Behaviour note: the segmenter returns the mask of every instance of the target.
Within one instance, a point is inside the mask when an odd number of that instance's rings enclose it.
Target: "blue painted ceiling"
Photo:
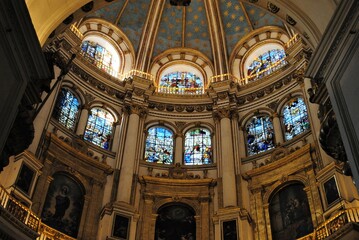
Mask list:
[[[172,6],[166,1],[159,25],[153,53],[153,57],[170,48],[178,48],[182,47],[191,48],[201,52],[211,59],[212,59],[211,41],[208,21],[206,8],[203,0],[192,0],[189,7]],[[259,28],[266,26],[277,26],[284,27],[282,21],[267,11],[260,8],[247,2],[238,0],[218,0],[228,54],[230,54],[238,42],[247,34]],[[88,15],[87,17],[92,17],[101,18],[118,26],[127,36],[133,44],[135,51],[137,51],[139,43],[150,5],[151,0],[115,0],[111,4]],[[155,1],[165,1],[163,0],[152,0]]]

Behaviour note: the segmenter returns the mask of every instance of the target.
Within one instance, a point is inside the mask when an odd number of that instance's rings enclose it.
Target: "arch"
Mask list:
[[[81,220],[82,211],[84,206],[85,196],[86,192],[84,187],[78,179],[71,175],[65,172],[56,172],[53,176],[54,180],[50,184],[49,188],[44,205],[41,216],[42,221],[48,225],[76,239],[78,233]]]
[[[89,116],[87,122],[84,134],[84,140],[88,141],[109,151],[110,147],[114,132],[113,125],[115,121],[115,117],[108,111],[104,108],[98,107],[92,107],[89,112]]]
[[[70,88],[66,86],[62,86],[59,91],[52,114],[52,117],[55,119],[63,126],[67,129],[73,132],[75,131],[80,116],[82,103],[80,101],[77,93]]]
[[[170,129],[162,125],[154,125],[147,129],[147,133],[145,147],[145,154],[144,158],[146,162],[158,163],[167,164],[172,164],[174,160],[173,156],[174,154],[174,132]]]
[[[244,128],[245,123],[252,117],[255,115],[262,114],[266,114],[270,116],[272,116],[274,112],[272,109],[263,107],[259,107],[261,108],[257,108],[254,110],[250,111],[241,117],[239,121],[239,126],[243,128]]]
[[[195,126],[187,130],[184,134],[184,165],[194,165],[213,164],[213,146],[212,135],[211,131],[207,128],[199,126]]]
[[[121,115],[119,111],[117,110],[112,106],[101,101],[96,100],[88,103],[88,109],[90,109],[94,107],[104,108],[106,110],[111,113],[115,120],[115,122],[119,122],[121,119]]]
[[[307,107],[303,97],[298,96],[294,96],[285,102],[281,109],[281,115],[282,119],[281,123],[283,128],[284,137],[285,141],[291,140],[296,136],[302,134],[310,129],[310,125]]]
[[[135,51],[131,41],[127,38],[126,34],[121,31],[118,27],[111,23],[102,19],[94,18],[89,18],[82,22],[79,27],[79,30],[85,37],[93,34],[101,36],[105,38],[112,43],[112,44],[116,49],[120,55],[120,59],[121,65],[119,69],[119,76],[126,74],[128,72],[134,68],[135,56]]]
[[[196,224],[195,213],[194,209],[190,206],[186,204],[178,202],[171,202],[173,203],[168,203],[160,207],[157,212],[158,215],[156,220],[155,233],[155,239],[194,239],[196,236]]]
[[[186,198],[180,198],[175,200],[177,201],[174,201],[174,198],[166,198],[155,202],[153,206],[153,212],[156,213],[157,213],[159,209],[163,206],[176,202],[177,203],[182,203],[187,205],[191,207],[195,211],[196,215],[198,215],[200,214],[200,210],[201,208],[199,203],[195,201],[190,200]]]
[[[172,132],[177,134],[179,131],[179,129],[171,122],[163,120],[154,120],[146,122],[144,129],[144,131],[148,131],[149,128],[156,126],[163,126],[171,130]]]
[[[269,200],[269,208],[268,210],[270,221],[272,235],[272,239],[277,240],[283,240],[296,239],[305,236],[313,231],[313,226],[308,198],[308,197],[304,189],[305,185],[300,182],[293,181],[286,184],[273,194]]]
[[[268,114],[257,113],[250,118],[246,121],[244,131],[245,129],[244,136],[245,134],[246,143],[247,155],[250,156],[267,151],[275,147],[275,137],[273,124],[271,118]]]
[[[70,88],[77,96],[82,104],[82,105],[86,105],[87,104],[85,96],[85,94],[82,89],[76,86],[71,80],[65,79],[62,82],[61,86]]]

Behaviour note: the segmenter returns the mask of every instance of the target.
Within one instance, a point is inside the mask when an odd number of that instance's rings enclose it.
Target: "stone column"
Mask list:
[[[239,147],[238,145],[239,149],[240,159],[245,158],[246,156],[246,141],[244,135],[244,127],[240,126],[242,127],[239,127]]]
[[[123,156],[122,163],[120,169],[120,173],[119,190],[117,194],[117,201],[121,201],[130,204],[134,171],[136,151],[137,151],[137,141],[139,132],[140,116],[141,115],[145,114],[145,110],[139,106],[132,106],[131,109],[128,108],[125,110],[130,111],[129,115],[128,127],[126,135],[126,139]]]
[[[84,239],[82,237],[84,233],[85,225],[86,221],[87,213],[89,207],[89,203],[91,198],[88,194],[84,196],[84,203],[82,211],[80,224],[79,227],[78,235],[78,239]]]
[[[141,239],[152,239],[154,238],[154,234],[153,236],[149,233],[153,232],[151,230],[152,217],[153,201],[153,196],[145,193],[144,198],[144,207],[142,213],[142,218],[143,220],[142,227],[141,231],[142,229]]]
[[[205,240],[210,239],[210,227],[209,220],[210,222],[209,211],[209,198],[202,198],[201,200],[200,198],[201,210],[200,222],[201,230],[201,238],[197,238],[200,239]],[[199,237],[198,234],[197,237]]]
[[[275,141],[276,144],[282,144],[284,142],[283,133],[281,125],[281,122],[279,117],[277,113],[273,113],[272,119],[273,123]]]
[[[121,121],[118,121],[113,123],[113,128],[114,130],[112,144],[111,149],[114,153],[115,152],[118,150],[120,139],[120,135]]]
[[[49,186],[53,178],[50,174],[52,166],[52,162],[50,160],[46,159],[42,170],[42,174],[40,175],[36,184],[36,188],[34,192],[34,195],[32,199],[32,205],[33,203],[32,210],[34,212],[40,216],[41,214],[40,210],[42,210]]]
[[[216,113],[220,120],[220,134],[219,138],[221,143],[220,151],[221,151],[220,159],[221,163],[221,172],[223,187],[223,207],[233,206],[237,206],[235,169],[233,151],[232,135],[231,126],[231,121],[229,117],[230,113],[229,109],[221,109]]]
[[[178,133],[176,134],[175,135],[176,139],[175,140],[175,148],[174,163],[177,163],[184,164],[183,159],[184,146],[183,145],[183,135],[182,133]]]
[[[79,119],[76,131],[77,136],[78,135],[83,135],[85,131],[88,119],[89,113],[89,107],[85,105],[82,108]]]
[[[92,180],[92,187],[90,201],[88,206],[87,213],[85,219],[84,229],[82,239],[87,239],[91,240],[91,239],[95,240],[97,236],[97,232],[99,223],[99,219],[101,208],[102,202],[102,198],[98,196],[103,196],[103,184],[95,180]]]

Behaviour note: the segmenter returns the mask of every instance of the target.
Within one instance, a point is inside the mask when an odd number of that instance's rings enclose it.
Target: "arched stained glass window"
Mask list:
[[[113,56],[112,55],[107,49],[95,42],[91,41],[84,41],[82,44],[81,49],[81,53],[84,57],[86,59],[90,62],[95,65],[99,68],[112,75],[114,75],[114,72],[112,64],[112,60]]]
[[[161,127],[153,127],[148,130],[148,135],[146,140],[145,159],[148,163],[149,162],[168,164],[173,164],[173,132],[165,128]]]
[[[114,118],[109,112],[101,108],[92,108],[87,123],[86,129],[84,135],[84,139],[107,150],[110,148],[110,141],[111,141]]]
[[[58,95],[54,109],[53,113],[53,117],[61,124],[67,128],[72,131],[74,131],[76,126],[77,120],[79,115],[80,103],[77,97],[69,90],[65,88],[62,88]]]
[[[247,76],[249,77],[254,76],[260,72],[270,67],[271,66],[277,65],[276,63],[285,58],[286,54],[285,54],[284,50],[278,49],[273,49],[271,50],[266,52],[260,55],[254,59],[252,63],[248,66],[247,72]],[[253,78],[254,81],[257,78]],[[261,76],[257,76],[258,78]]]
[[[211,135],[210,131],[204,128],[196,128],[192,129],[185,134],[185,152],[184,161],[185,165],[195,165],[210,164],[213,162],[212,155],[212,150]]]
[[[289,140],[298,135],[304,132],[310,128],[310,125],[306,106],[302,98],[298,97],[299,98],[294,98],[289,101],[284,107],[282,111],[284,128],[285,128],[285,140]]]
[[[177,93],[202,93],[204,84],[203,85],[203,80],[198,76],[190,72],[182,72],[176,71],[178,72],[172,72],[168,74],[165,74],[161,79],[159,84],[160,90],[168,88],[174,90],[170,92]]]
[[[273,125],[271,121],[269,116],[255,116],[249,120],[249,121],[246,125],[247,151],[249,156],[263,152],[268,150],[274,148],[275,144],[274,143],[274,134]]]

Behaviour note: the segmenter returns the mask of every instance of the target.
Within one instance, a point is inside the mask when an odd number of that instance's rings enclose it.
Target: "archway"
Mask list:
[[[196,240],[196,223],[194,218],[195,214],[194,210],[189,206],[185,204],[181,203],[171,203],[163,206],[158,210],[158,216],[156,222],[155,236],[155,240],[163,240],[167,239],[176,240]]]

